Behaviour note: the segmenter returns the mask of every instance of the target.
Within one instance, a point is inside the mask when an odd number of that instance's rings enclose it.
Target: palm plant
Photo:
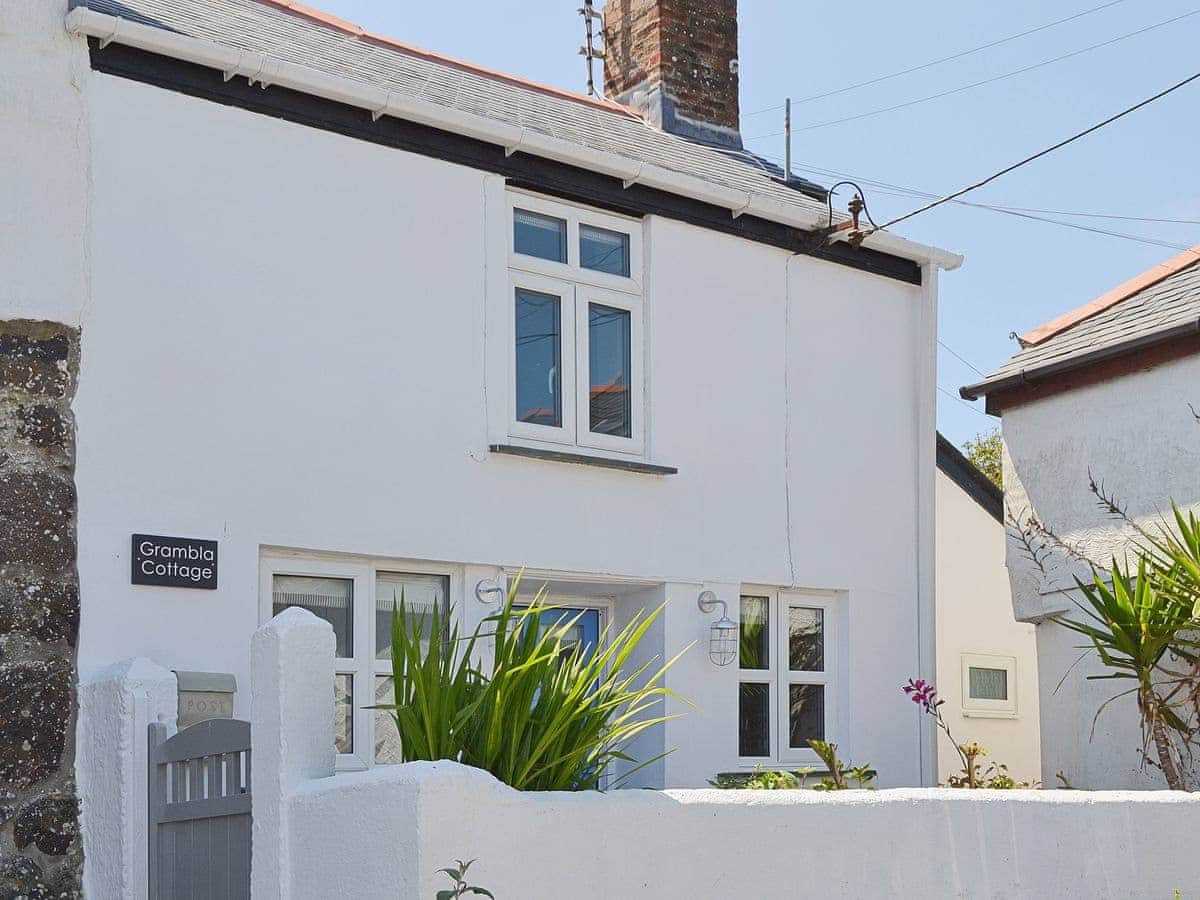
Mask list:
[[[1195,640],[1187,635],[1196,627],[1200,561],[1200,533],[1194,515],[1187,518],[1175,510],[1180,533],[1177,537],[1164,528],[1161,536],[1142,531],[1148,545],[1144,545],[1134,575],[1114,559],[1110,585],[1100,572],[1094,572],[1091,585],[1076,579],[1086,603],[1076,603],[1085,616],[1081,619],[1060,618],[1062,625],[1086,637],[1110,672],[1088,678],[1134,680],[1134,686],[1110,698],[1096,713],[1097,718],[1110,701],[1134,693],[1143,729],[1143,758],[1149,760],[1148,750],[1151,743],[1168,785],[1173,789],[1185,789],[1182,771],[1196,727],[1197,697]]]
[[[489,616],[466,639],[452,626],[445,641],[420,641],[424,623],[405,614],[403,598],[393,619],[392,656],[397,687],[394,703],[375,707],[389,711],[396,726],[405,760],[453,759],[487,770],[506,783],[521,790],[582,790],[599,788],[618,762],[632,765],[613,786],[661,757],[637,763],[626,753],[631,742],[644,731],[673,717],[657,712],[667,696],[676,696],[662,685],[663,676],[679,656],[653,669],[654,659],[633,667],[633,654],[662,610],[637,613],[622,629],[606,628],[596,648],[568,640],[577,617],[542,627],[541,613],[553,608],[541,590],[524,608],[515,604],[520,579],[515,580],[500,610]],[[491,670],[481,671],[474,662],[477,645],[489,638],[494,648]],[[434,636],[441,633],[442,623],[436,612],[431,623]]]

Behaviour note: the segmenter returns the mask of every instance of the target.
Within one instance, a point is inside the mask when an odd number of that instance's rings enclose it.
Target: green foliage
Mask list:
[[[756,766],[750,775],[719,774],[716,778],[709,781],[710,785],[723,789],[776,790],[797,789],[803,787],[807,771],[793,772],[778,770],[769,770],[762,766]]]
[[[1171,789],[1184,789],[1182,767],[1190,752],[1188,745],[1196,731],[1194,716],[1196,695],[1197,645],[1194,635],[1197,625],[1197,603],[1200,598],[1200,532],[1194,514],[1185,517],[1175,508],[1178,536],[1164,528],[1161,536],[1142,532],[1145,539],[1135,573],[1113,560],[1110,583],[1100,572],[1094,572],[1092,585],[1076,580],[1086,602],[1076,604],[1083,613],[1083,618],[1059,618],[1062,625],[1086,637],[1109,672],[1088,678],[1133,680],[1134,686],[1110,699],[1096,712],[1097,718],[1111,700],[1132,693],[1136,698],[1143,729],[1143,757],[1149,761],[1148,748],[1153,742],[1158,764]]]
[[[792,771],[766,769],[757,765],[749,775],[724,773],[709,781],[710,785],[723,789],[769,790],[786,790],[805,789],[813,768],[807,767]],[[819,741],[809,741],[810,745],[826,765],[831,776],[823,777],[819,783],[812,786],[812,790],[843,790],[853,788],[870,789],[875,776],[870,770],[870,766],[848,767],[836,758],[837,745]]]
[[[819,740],[809,740],[808,743],[827,768],[829,775],[822,778],[818,784],[814,786],[814,790],[843,790],[850,789],[850,780],[854,780],[854,786],[861,789],[870,789],[874,776],[870,771],[870,764],[857,767],[849,767],[837,758],[837,744]]]
[[[625,752],[630,742],[645,730],[672,717],[654,712],[667,696],[677,696],[662,685],[664,674],[679,656],[654,670],[650,661],[630,669],[632,654],[662,610],[637,614],[619,631],[607,627],[595,649],[568,640],[575,617],[541,628],[541,614],[552,607],[540,591],[525,608],[514,608],[519,579],[515,580],[501,609],[484,620],[467,639],[452,625],[446,641],[421,641],[421,633],[443,634],[443,622],[435,609],[429,630],[421,617],[407,616],[402,599],[393,619],[392,646],[393,671],[397,673],[395,703],[376,707],[389,711],[396,725],[405,761],[451,759],[489,771],[504,783],[521,790],[585,790],[598,788],[616,762],[636,762]],[[474,662],[476,646],[489,639],[494,647],[491,671],[481,671]],[[620,781],[626,778],[653,759],[631,768]]]
[[[451,868],[443,868],[438,871],[446,874],[454,884],[451,889],[445,889],[437,892],[436,900],[457,900],[469,894],[483,896],[495,900],[494,895],[488,890],[478,886],[468,885],[465,880],[467,871],[476,860],[465,861],[455,860],[458,866]]]
[[[965,441],[963,445],[964,455],[990,480],[999,487],[1003,488],[1003,468],[1002,464],[1003,442],[999,429],[995,429],[985,434],[977,434],[975,439]]]
[[[964,767],[958,775],[948,776],[946,786],[953,788],[985,789],[1003,789],[1028,788],[1037,786],[1037,782],[1018,782],[1009,774],[1007,765],[991,762],[984,768],[981,761],[988,753],[987,749],[975,742],[970,742],[958,746],[960,756],[965,760]]]

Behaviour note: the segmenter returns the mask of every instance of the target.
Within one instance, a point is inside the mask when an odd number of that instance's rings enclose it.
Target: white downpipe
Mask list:
[[[73,34],[90,36],[220,70],[228,80],[237,74],[265,86],[276,85],[371,111],[373,118],[389,115],[502,146],[510,156],[516,150],[600,173],[723,207],[738,215],[747,213],[797,228],[810,229],[823,224],[822,214],[735,189],[728,188],[691,175],[556,138],[416,98],[399,96],[385,89],[317,71],[312,68],[115,17],[78,6],[66,15],[66,29]],[[952,269],[961,264],[962,257],[882,232],[867,238],[864,245],[920,262],[932,262],[940,268]]]
[[[918,388],[915,393],[917,433],[915,485],[917,489],[916,516],[916,591],[918,654],[917,665],[918,677],[937,683],[936,638],[936,505],[935,501],[936,459],[937,337],[938,273],[933,262],[924,264],[917,330]],[[932,716],[919,714],[919,738],[922,784],[936,787],[938,774],[937,751],[938,732]]]

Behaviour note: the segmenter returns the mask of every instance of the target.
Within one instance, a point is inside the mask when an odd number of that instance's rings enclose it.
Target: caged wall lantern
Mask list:
[[[698,597],[698,607],[702,612],[711,613],[718,605],[722,608],[720,618],[713,622],[710,628],[709,655],[712,662],[718,666],[727,666],[738,657],[738,625],[727,616],[727,603],[719,599],[712,590],[704,590]]]

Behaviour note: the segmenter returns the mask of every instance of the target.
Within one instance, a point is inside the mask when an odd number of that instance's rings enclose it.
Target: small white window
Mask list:
[[[364,769],[376,764],[401,762],[396,729],[387,712],[365,709],[375,704],[393,702],[393,676],[390,651],[393,608],[403,599],[409,617],[420,617],[425,621],[423,640],[432,640],[430,613],[437,608],[447,620],[453,573],[415,563],[362,559],[325,559],[316,556],[264,555],[261,564],[263,620],[295,605],[304,608],[333,625],[335,637],[335,673],[333,696],[335,715],[335,743],[338,769]]]
[[[743,764],[810,764],[817,760],[808,740],[838,740],[834,732],[834,694],[835,652],[833,600],[825,596],[783,591],[749,591],[741,597],[739,620],[738,755]]]
[[[1016,701],[1016,659],[1012,657],[983,654],[962,654],[962,667],[963,714],[971,716],[1013,717],[1017,714]]]
[[[509,195],[513,228],[509,259],[511,311],[510,434],[526,440],[641,455],[644,447],[642,312],[640,224],[636,221],[516,192]]]

